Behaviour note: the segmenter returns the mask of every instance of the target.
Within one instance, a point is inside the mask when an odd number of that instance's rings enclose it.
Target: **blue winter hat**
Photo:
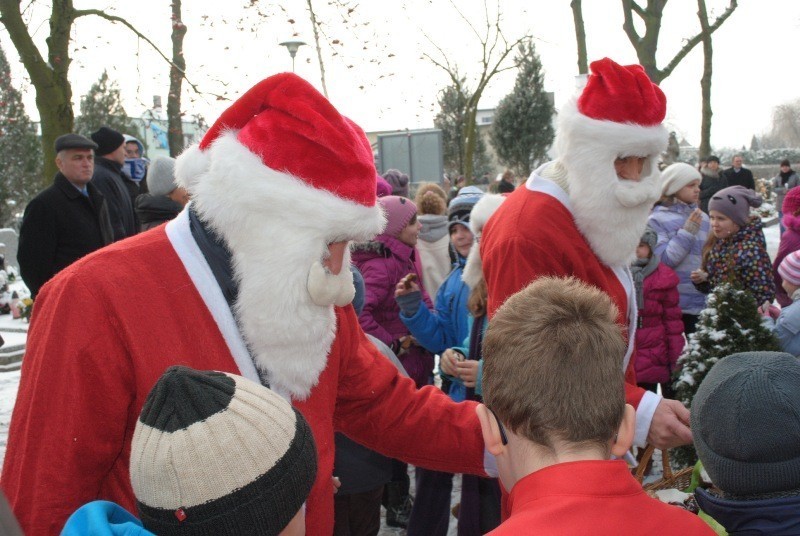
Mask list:
[[[457,224],[462,224],[469,230],[470,213],[477,202],[483,197],[484,193],[481,189],[475,186],[467,186],[460,189],[457,196],[450,201],[448,209],[448,229],[452,230],[453,226]]]

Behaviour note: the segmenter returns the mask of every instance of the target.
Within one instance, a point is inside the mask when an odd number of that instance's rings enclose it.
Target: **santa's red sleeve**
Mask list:
[[[356,441],[387,456],[430,469],[453,473],[464,473],[486,476],[484,465],[484,446],[479,423],[475,411],[476,404],[472,402],[455,403],[439,389],[429,385],[418,390],[411,379],[401,376],[395,367],[368,340],[359,328],[352,308],[346,308],[343,312],[343,325],[339,327],[338,337],[347,337],[351,353],[341,364],[334,426]]]
[[[119,463],[126,466],[122,474],[127,475],[128,454],[124,452],[126,431],[133,431],[133,424],[124,419],[134,399],[133,388],[135,382],[130,361],[117,336],[124,328],[104,308],[104,300],[92,294],[91,283],[76,277],[56,279],[43,289],[36,301],[21,373],[21,380],[11,423],[1,482],[2,487],[25,533],[38,535],[59,534],[67,518],[80,506],[99,497],[130,496],[130,482],[118,482],[108,476],[117,473]],[[135,505],[131,501],[124,506],[135,513]]]

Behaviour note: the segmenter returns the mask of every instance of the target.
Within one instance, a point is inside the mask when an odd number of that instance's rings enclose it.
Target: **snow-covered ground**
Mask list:
[[[18,387],[20,375],[20,371],[0,372],[0,468],[2,468],[2,461],[4,457],[7,441],[8,428]],[[6,341],[7,345],[23,343],[27,334],[6,330],[12,328],[28,327],[22,321],[11,319],[9,315],[0,315],[0,332]],[[779,228],[777,224],[764,229],[769,255],[774,258],[778,249],[780,238]],[[379,535],[405,534],[403,530],[387,528],[382,522],[382,528]],[[456,481],[454,485],[452,504],[456,504],[460,499],[460,481]],[[455,521],[452,517],[449,534],[455,534]]]

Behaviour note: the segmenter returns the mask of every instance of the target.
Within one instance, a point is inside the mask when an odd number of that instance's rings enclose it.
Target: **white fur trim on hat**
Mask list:
[[[197,156],[200,164],[207,162],[206,172],[193,163],[181,168],[183,181],[201,218],[224,239],[233,256],[234,275],[239,285],[239,294],[234,309],[244,338],[257,366],[268,374],[270,385],[286,390],[297,399],[307,398],[325,367],[336,330],[334,307],[314,304],[308,291],[308,276],[313,264],[323,259],[329,243],[348,240],[367,241],[382,231],[385,221],[383,213],[378,205],[370,207],[343,199],[326,190],[314,188],[299,178],[265,166],[259,157],[239,143],[234,132],[221,135],[205,152],[193,149],[187,156],[191,162]]]
[[[480,282],[483,278],[482,267],[482,260],[480,254],[480,249],[479,238],[485,225],[491,217],[501,205],[505,201],[506,197],[499,194],[486,194],[475,205],[472,210],[470,220],[470,227],[473,233],[478,239],[473,244],[468,255],[467,260],[462,275],[462,279],[470,289],[474,289]]]
[[[618,157],[635,156],[652,157],[654,165],[656,159],[666,148],[669,134],[663,125],[649,126],[593,119],[582,114],[577,108],[577,97],[574,97],[563,106],[559,114],[559,120],[556,144],[559,156],[569,154],[570,150],[580,145],[590,145],[596,154],[599,163],[611,158],[611,162]]]

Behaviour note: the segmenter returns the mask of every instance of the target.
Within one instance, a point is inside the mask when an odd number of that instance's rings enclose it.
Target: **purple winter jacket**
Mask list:
[[[655,271],[645,278],[643,282],[644,308],[640,311],[640,325],[636,332],[636,344],[635,367],[637,381],[643,383],[661,383],[670,381],[671,373],[684,346],[682,314],[679,304],[679,294],[677,288],[679,279],[675,272],[660,262]]]
[[[780,241],[779,248],[773,263],[773,270],[776,289],[776,298],[781,307],[786,307],[794,303],[782,287],[782,278],[778,272],[778,267],[787,255],[795,251],[800,250],[800,216],[784,215],[782,220],[783,224],[786,229],[781,236]]]
[[[423,306],[433,309],[432,303],[422,284],[421,273],[415,249],[392,236],[380,234],[373,241],[353,245],[352,260],[363,276],[365,284],[365,297],[363,310],[359,317],[360,325],[365,332],[376,337],[390,347],[394,341],[411,333],[400,318],[400,310],[395,300],[395,288],[400,279],[411,273],[415,273],[422,293]],[[432,373],[434,361],[432,354],[420,346],[413,345],[406,351],[398,352],[398,357],[411,378],[413,378],[419,387],[428,383],[428,378]]]

